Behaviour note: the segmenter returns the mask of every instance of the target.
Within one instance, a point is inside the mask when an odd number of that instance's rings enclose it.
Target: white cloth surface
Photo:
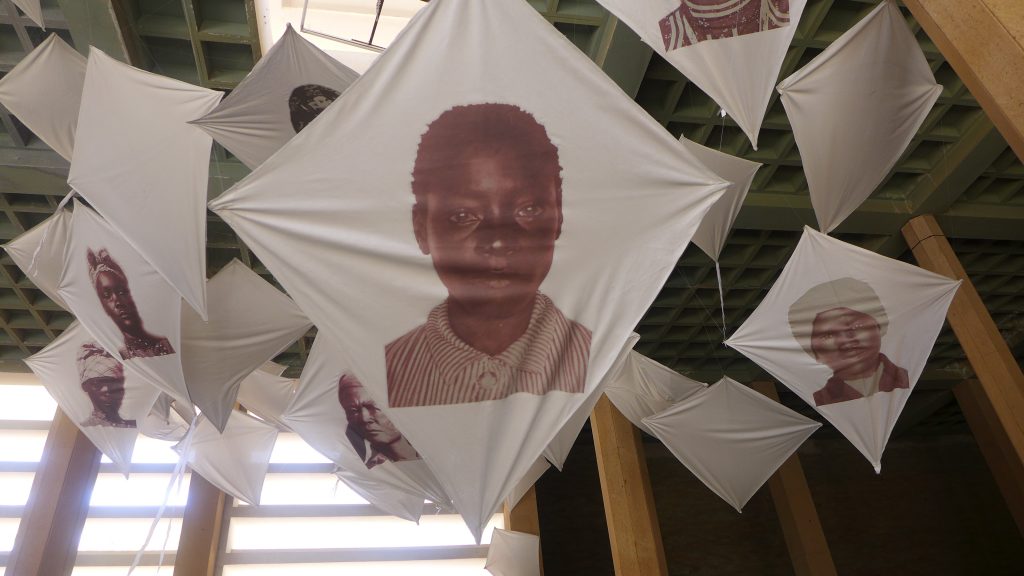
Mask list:
[[[74,150],[75,135],[86,72],[86,59],[66,43],[56,34],[52,34],[0,79],[0,102],[50,147],[64,158],[70,161]]]
[[[424,507],[424,500],[422,496],[399,490],[388,484],[377,481],[364,475],[358,475],[339,468],[335,473],[336,477],[353,491],[373,505],[385,512],[394,516],[413,522],[418,523]]]
[[[633,350],[615,379],[610,380],[605,389],[605,393],[618,410],[638,428],[649,434],[654,435],[642,420],[647,417],[666,410],[674,404],[684,400],[706,389],[706,385],[688,378]]]
[[[755,362],[821,413],[880,471],[882,454],[890,433],[926,363],[960,282],[843,242],[805,227],[802,239],[774,285],[756,309],[725,343]],[[887,390],[859,399],[833,393],[845,389],[830,362],[845,372],[862,366],[864,372],[874,372],[880,363],[885,367]],[[833,329],[833,324],[859,318],[856,324]]]
[[[113,59],[93,47],[89,56],[73,155],[68,181],[181,295],[190,306],[205,317],[206,243],[206,207],[211,138],[199,129],[186,123],[210,111],[221,98],[222,93],[137,69]]]
[[[728,378],[724,378],[717,383],[662,412],[644,419],[647,426],[691,472],[739,512],[749,499],[820,424]]]
[[[270,459],[278,434],[277,428],[238,411],[233,411],[223,432],[218,431],[206,417],[199,417],[188,451],[185,456],[191,469],[220,490],[251,505],[258,505]]]
[[[282,418],[295,393],[298,384],[297,380],[284,377],[261,369],[253,372],[242,381],[238,390],[237,401],[247,410],[251,413],[283,430],[288,430],[287,425],[283,422]]]
[[[211,207],[238,233],[322,331],[329,334],[350,367],[378,401],[388,398],[385,347],[423,324],[430,311],[445,301],[448,291],[414,236],[409,170],[414,166],[419,142],[430,122],[454,108],[518,108],[540,127],[557,150],[562,179],[561,224],[551,266],[539,288],[567,318],[593,334],[583,392],[518,393],[496,401],[393,409],[388,414],[427,460],[477,539],[502,500],[603,378],[631,332],[670,273],[701,218],[726,187],[559,32],[521,0],[470,1],[452,0],[428,4],[366,74],[312,124],[240,183],[211,202]],[[580,97],[600,104],[601,122],[593,122],[594,109],[577,105]],[[558,211],[553,207],[543,217],[548,223]],[[447,171],[459,171],[459,163],[446,163]],[[281,194],[297,187],[302,195]],[[634,256],[643,246],[644,259]]]
[[[70,232],[70,224],[72,214],[70,210],[60,209],[47,219],[5,244],[4,248],[15,263],[40,290],[55,303],[63,308],[68,309],[67,305],[58,293],[59,283],[64,264],[64,254]]]
[[[535,535],[499,529],[494,529],[485,565],[485,569],[494,576],[540,576],[540,537]]]
[[[520,481],[514,486],[512,491],[507,495],[504,501],[505,505],[509,508],[514,508],[530,489],[534,486],[536,481],[552,466],[546,458],[542,457],[537,459]]]
[[[45,30],[45,26],[43,16],[41,0],[12,0],[12,2],[24,12],[32,21]]]
[[[793,130],[820,230],[829,233],[865,201],[885,178],[909,144],[943,90],[936,82],[925,56],[895,2],[886,0],[806,65],[780,83],[778,89]]]

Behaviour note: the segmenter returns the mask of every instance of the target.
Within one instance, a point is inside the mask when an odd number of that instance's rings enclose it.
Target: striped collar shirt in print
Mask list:
[[[734,37],[787,26],[789,22],[789,0],[680,0],[680,6],[659,21],[659,25],[666,52],[708,40]]]
[[[556,390],[578,394],[584,391],[592,332],[583,326],[566,318],[548,297],[538,291],[529,325],[525,333],[502,353],[492,356],[476,350],[458,338],[449,326],[447,301],[434,308],[429,314],[427,322],[387,345],[385,350],[388,382],[389,407],[427,406],[476,402],[501,399],[516,393],[544,394]]]

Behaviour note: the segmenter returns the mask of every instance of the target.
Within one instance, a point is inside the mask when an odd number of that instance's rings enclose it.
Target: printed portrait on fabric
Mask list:
[[[80,423],[81,427],[96,426],[108,426],[122,428],[136,428],[136,420],[126,420],[119,414],[125,395],[125,377],[123,365],[97,344],[89,342],[82,345],[77,358],[77,366],[81,388],[87,395],[94,409],[88,418]]]
[[[291,93],[288,100],[288,105],[292,127],[298,133],[316,118],[324,110],[340,96],[339,92],[329,87],[317,84],[306,84],[296,87]]]
[[[793,335],[807,354],[831,370],[832,374],[825,384],[813,394],[815,405],[820,406],[860,399],[877,393],[909,388],[908,371],[896,364],[881,352],[882,341],[888,329],[888,316],[879,296],[869,284],[852,278],[843,278],[813,286],[789,307],[789,322]]]
[[[679,6],[659,21],[662,37],[666,52],[708,40],[735,37],[783,27],[790,23],[790,0],[679,0]]]
[[[449,108],[432,121],[420,138],[412,172],[412,190],[415,200],[411,213],[414,237],[421,252],[431,258],[432,265],[449,296],[430,311],[426,322],[385,346],[389,407],[459,404],[501,399],[517,393],[543,395],[555,390],[577,394],[584,391],[591,340],[591,330],[565,316],[551,299],[538,290],[550,270],[563,223],[562,202],[562,171],[558,150],[534,115],[511,104],[480,103]]]
[[[104,311],[122,334],[124,343],[117,351],[125,361],[134,358],[145,358],[175,354],[175,350],[167,338],[149,333],[145,328],[131,292],[127,275],[104,247],[95,251],[90,248],[87,253],[89,275],[97,296]]]
[[[372,398],[362,384],[354,375],[345,373],[338,380],[338,400],[345,414],[347,423],[346,436],[359,456],[369,469],[387,461],[393,462],[420,459],[419,455],[388,417]]]

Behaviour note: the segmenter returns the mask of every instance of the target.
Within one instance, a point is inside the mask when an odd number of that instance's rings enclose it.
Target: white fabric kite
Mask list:
[[[138,423],[139,430],[143,435],[160,440],[178,442],[184,438],[190,425],[190,421],[186,421],[174,408],[175,402],[173,398],[165,393],[161,393],[147,416]]]
[[[201,116],[213,108],[221,98],[221,93],[137,69],[115,60],[93,47],[89,57],[76,136],[76,144],[69,175],[69,184],[89,202],[181,295],[201,316],[206,317],[205,285],[206,273],[206,208],[211,138],[187,122]]]
[[[216,427],[204,417],[199,418],[191,440],[184,455],[191,469],[223,492],[252,505],[259,505],[262,488],[278,433],[277,428],[238,411],[233,411],[223,432],[218,431]]]
[[[65,42],[56,34],[52,34],[0,80],[0,102],[50,147],[70,162],[73,153],[76,129],[86,71],[86,59]]]
[[[898,417],[920,375],[960,282],[839,241],[805,226],[803,237],[775,284],[743,325],[725,343],[765,369],[828,419],[880,472],[882,452]]]
[[[732,117],[747,136],[756,151],[758,134],[785,56],[799,24],[807,0],[597,0],[601,4],[632,29],[661,56],[718,103],[727,114]]]
[[[512,491],[507,495],[504,501],[505,505],[510,509],[514,508],[540,478],[551,466],[549,462],[546,458],[542,457],[537,459],[520,481],[514,486]]]
[[[159,395],[158,390],[123,369],[122,363],[99,346],[81,324],[75,322],[43,350],[24,360],[30,369],[35,373],[62,410],[94,444],[97,448],[111,460],[122,474],[128,475],[133,449],[139,432],[137,423],[144,420]]]
[[[639,338],[639,334],[632,333],[602,380],[589,395],[585,402],[580,406],[545,449],[542,456],[560,471],[563,469],[564,464],[582,429],[586,423],[603,393],[608,382],[614,379],[622,369],[628,357]]]
[[[364,475],[356,474],[339,468],[335,473],[336,477],[353,491],[372,505],[389,514],[418,524],[424,508],[424,497],[398,489],[388,484],[377,481]]]
[[[283,430],[289,429],[282,419],[295,393],[298,383],[296,379],[287,378],[268,372],[261,368],[253,372],[242,381],[238,389],[237,400],[247,411],[272,424]]]
[[[778,88],[797,142],[820,231],[830,232],[867,199],[888,174],[915,135],[942,91],[935,79],[923,52],[896,4],[886,0],[805,66],[779,84]]]
[[[821,424],[805,417],[729,378],[724,378],[717,383],[661,413],[645,418],[644,423],[694,475],[739,512],[750,498],[784,462]]]
[[[540,563],[540,537],[535,535],[499,529],[494,529],[488,551],[485,569],[494,576],[541,576]]]
[[[281,376],[287,370],[288,366],[272,361],[264,363],[260,368],[261,371],[271,374],[275,376]]]
[[[33,283],[38,288],[55,303],[63,308],[69,308],[58,293],[59,280],[64,266],[64,254],[69,235],[72,215],[71,210],[59,209],[51,216],[6,244],[4,248],[15,263]]]
[[[357,73],[324,52],[298,34],[289,24],[284,34],[256,65],[249,74],[213,111],[192,123],[203,129],[250,168],[260,165],[339,97],[359,77]]]
[[[76,200],[71,221],[71,229],[58,291],[71,311],[102,347],[124,363],[127,370],[136,372],[154,386],[176,398],[187,401],[189,397],[183,376],[180,351],[181,298],[160,274],[118,233],[94,211]]]
[[[610,380],[605,389],[605,393],[618,410],[632,423],[646,433],[653,435],[652,431],[642,422],[644,418],[666,410],[673,405],[686,399],[706,389],[706,385],[686,377],[663,365],[637,352],[631,352],[624,366],[616,378]]]
[[[350,474],[349,478],[367,478],[364,489],[368,490],[375,484],[386,485],[430,500],[447,509],[451,506],[449,498],[418,452],[389,418],[369,392],[370,387],[366,386],[345,367],[337,350],[324,332],[317,335],[300,377],[300,382],[289,406],[281,418],[286,426],[297,433],[312,447]]]
[[[430,464],[477,539],[501,501],[600,382],[672,269],[700,220],[728,184],[713,175],[571,43],[522,0],[451,0],[428,4],[368,72],[318,119],[243,181],[209,204],[250,246],[323,333],[328,333],[353,371]],[[600,102],[601,122],[593,121],[596,108],[579,104]]]
[[[45,26],[44,21],[41,4],[41,0],[12,0],[13,3],[25,13],[25,15],[41,28],[45,30]]]
[[[207,282],[207,294],[209,306],[208,322],[190,309],[182,309],[182,365],[191,400],[218,429],[222,430],[233,408],[241,381],[288,347],[311,328],[312,324],[290,298],[239,261],[232,260]]]
[[[709,211],[694,234],[692,241],[713,260],[717,262],[735,220],[739,213],[756,173],[762,164],[743,159],[696,143],[681,136],[680,140],[691,153],[707,167],[724,180],[730,183],[726,191]]]

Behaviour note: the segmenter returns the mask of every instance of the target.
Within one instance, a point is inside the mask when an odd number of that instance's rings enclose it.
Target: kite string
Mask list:
[[[162,519],[168,504],[172,490],[176,484],[180,490],[188,457],[196,426],[200,414],[197,412],[188,431],[180,444],[181,448],[178,461],[173,471],[165,492],[163,500],[150,526],[144,541],[141,547],[136,554],[130,566],[127,574],[130,576],[141,561],[144,553],[149,544],[157,526]],[[160,554],[158,564],[158,571],[164,559],[167,539],[165,537],[165,544]],[[167,538],[169,538],[170,527],[169,525]]]
[[[723,346],[726,336],[726,319],[724,305],[724,292],[720,267],[718,260],[715,260],[715,267],[720,301],[722,324]]]

